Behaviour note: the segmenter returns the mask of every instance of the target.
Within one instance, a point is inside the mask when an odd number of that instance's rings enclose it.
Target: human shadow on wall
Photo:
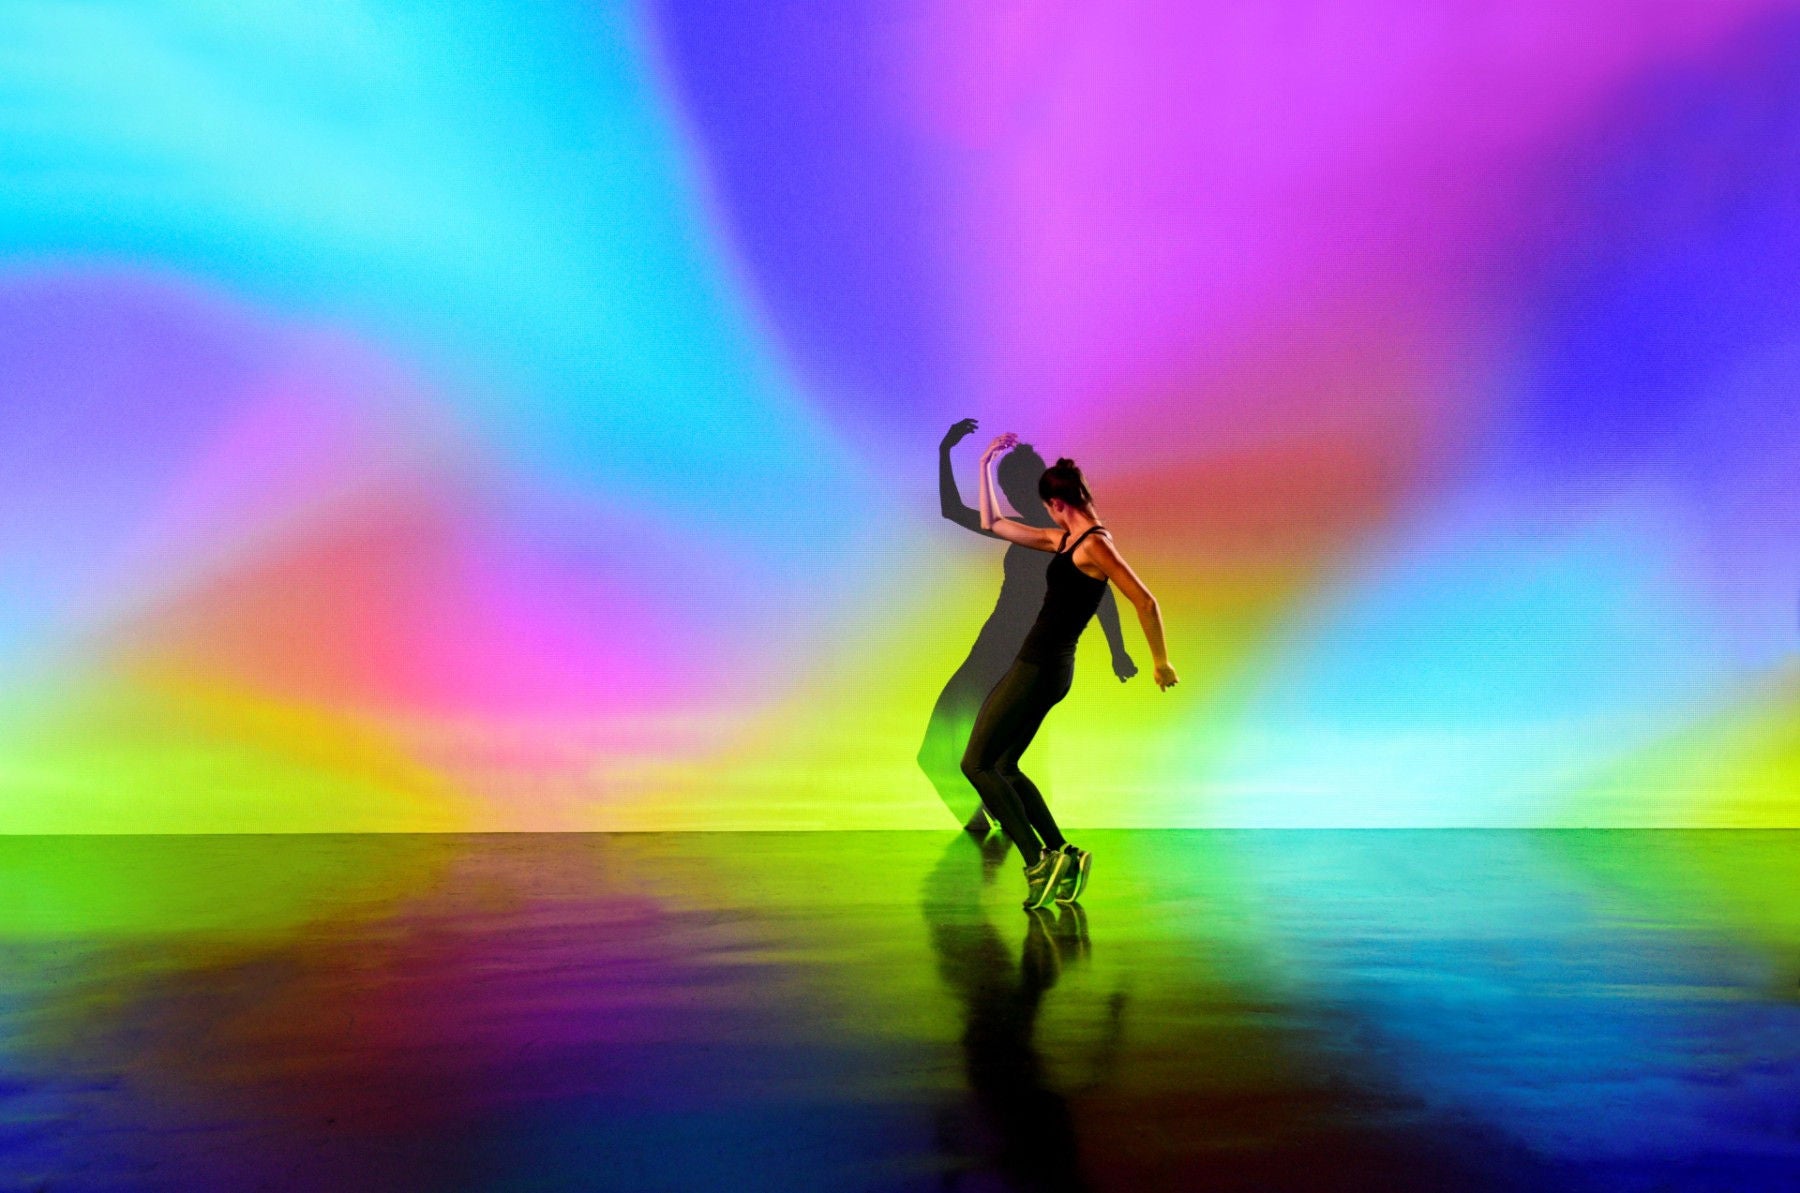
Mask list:
[[[1046,1080],[1046,1066],[1034,1040],[1041,1003],[1066,966],[1085,960],[1089,947],[1086,914],[1077,904],[1028,913],[1024,941],[1015,957],[981,907],[981,867],[974,854],[1004,853],[1003,837],[976,844],[963,837],[952,842],[925,881],[920,902],[941,979],[963,1008],[962,1050],[967,1084],[974,1103],[974,1116],[947,1114],[938,1123],[938,1142],[947,1159],[945,1186],[953,1189],[970,1170],[997,1168],[1010,1188],[1080,1191],[1089,1187],[1081,1172],[1075,1127],[1066,1097]],[[1123,1001],[1119,995],[1113,1001],[1096,1069],[1109,1071],[1118,1046]]]
[[[1050,553],[1010,543],[981,527],[979,512],[962,501],[952,467],[951,448],[975,431],[979,421],[968,417],[950,426],[939,446],[939,489],[942,516],[967,530],[1004,544],[1003,580],[996,602],[962,663],[946,683],[933,708],[916,760],[951,813],[972,832],[985,833],[990,826],[977,793],[960,769],[960,762],[976,715],[984,699],[1011,666],[1043,602]],[[1047,465],[1031,445],[1022,443],[1000,460],[996,474],[1000,491],[1024,523],[1047,529],[1055,526],[1037,491],[1037,484]],[[1114,675],[1123,681],[1137,674],[1137,666],[1125,650],[1115,598],[1110,585],[1104,593],[1096,615],[1110,647]]]

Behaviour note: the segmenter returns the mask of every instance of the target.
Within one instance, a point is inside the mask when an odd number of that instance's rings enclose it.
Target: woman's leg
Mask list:
[[[1030,778],[1016,768],[1016,762],[1010,773],[1002,769],[1001,773],[1018,798],[1024,815],[1046,847],[1054,850],[1063,848],[1066,842],[1041,793]]]
[[[1033,739],[1047,712],[1067,694],[1072,680],[1072,668],[1046,666],[1039,678],[1040,698],[1036,715],[1014,736],[1014,743],[998,760],[996,768],[1019,799],[1024,814],[1046,847],[1060,850],[1066,842],[1039,789],[1019,768],[1020,758]]]
[[[1038,665],[1016,661],[990,693],[977,714],[961,764],[963,773],[979,792],[983,802],[1018,848],[1027,867],[1036,863],[1043,849],[1018,792],[999,768],[1000,760],[1013,750],[1022,734],[1027,741],[1048,708]]]

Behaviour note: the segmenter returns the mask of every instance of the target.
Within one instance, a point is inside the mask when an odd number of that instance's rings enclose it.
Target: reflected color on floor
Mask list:
[[[1082,907],[1024,914],[1016,856],[946,833],[83,838],[0,838],[0,1189],[1121,1189],[1793,1190],[1800,1186],[1800,837],[1792,832],[1167,832],[1089,833],[1096,877]]]

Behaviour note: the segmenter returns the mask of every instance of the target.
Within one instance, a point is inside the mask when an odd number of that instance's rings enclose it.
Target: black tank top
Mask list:
[[[1056,552],[1046,571],[1046,593],[1041,609],[1019,652],[1019,660],[1040,664],[1072,659],[1079,636],[1097,609],[1108,582],[1086,575],[1073,562],[1073,553],[1084,537],[1104,528],[1096,525],[1086,530],[1064,549]]]

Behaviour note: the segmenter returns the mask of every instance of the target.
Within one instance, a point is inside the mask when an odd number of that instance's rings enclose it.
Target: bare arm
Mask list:
[[[1177,683],[1176,675],[1168,661],[1160,609],[1156,600],[1119,553],[1108,536],[1097,535],[1088,540],[1092,545],[1091,557],[1113,584],[1135,607],[1155,664],[1155,678],[1159,688],[1165,689]]]
[[[1011,432],[999,436],[984,450],[980,466],[980,513],[981,527],[1006,540],[1036,549],[1053,552],[1057,547],[1059,536],[1045,529],[1033,527],[1000,514],[996,486],[993,471],[999,457],[1017,443],[1017,436]]]

